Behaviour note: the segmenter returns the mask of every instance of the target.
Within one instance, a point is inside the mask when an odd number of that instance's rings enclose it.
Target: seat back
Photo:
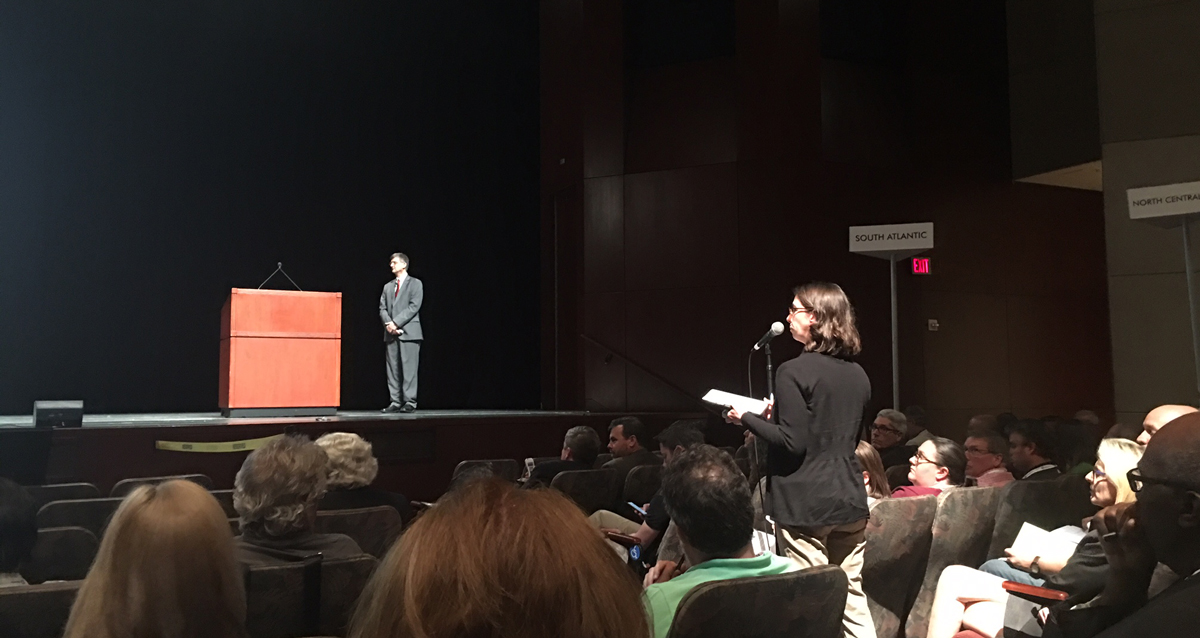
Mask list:
[[[791,638],[801,636],[805,638],[840,638],[843,633],[843,621],[848,585],[844,571],[836,565],[825,565],[787,574],[706,582],[697,586],[687,593],[679,604],[668,637],[673,638],[727,638],[732,635],[747,638]]]
[[[116,482],[110,493],[110,497],[125,497],[140,485],[151,485],[173,480],[187,480],[198,484],[211,491],[214,486],[212,479],[205,474],[184,474],[182,475],[130,478]]]
[[[277,566],[254,567],[247,571],[247,631],[252,638],[293,638],[316,635],[344,636],[353,608],[367,581],[378,563],[373,557],[364,556],[355,558],[325,561],[320,567],[320,579],[307,585],[319,589],[319,614],[306,607],[305,564],[299,563]]]
[[[464,460],[457,465],[452,475],[452,481],[464,473],[479,467],[488,467],[495,476],[514,483],[522,476],[522,464],[513,459],[486,459],[484,460]]]
[[[610,453],[602,453],[597,456],[594,466],[595,469],[599,469],[606,463],[613,459],[613,455]]]
[[[633,468],[626,477],[622,495],[622,501],[632,502],[640,506],[649,502],[659,490],[661,485],[663,465],[645,465]]]
[[[34,499],[38,509],[47,503],[57,500],[71,500],[101,498],[101,494],[95,484],[79,482],[81,483],[69,483],[34,486],[26,486],[26,490]]]
[[[62,581],[81,580],[85,578],[97,554],[99,542],[94,533],[80,527],[39,528],[37,539],[30,558],[21,569],[22,576],[31,584],[39,584],[51,580]]]
[[[559,472],[552,480],[551,487],[559,490],[568,496],[589,515],[599,509],[614,509],[619,496],[620,485],[617,471],[612,469],[601,470],[576,470]]]
[[[862,573],[863,586],[878,638],[899,638],[904,628],[909,611],[924,576],[932,540],[932,529],[937,506],[937,495],[883,499],[874,505],[865,533],[865,549]]]
[[[1014,481],[1001,488],[1000,502],[996,514],[996,522],[987,559],[1004,557],[1004,550],[1011,547],[1023,523],[1027,522],[1048,531],[1067,525],[1080,525],[1083,519],[1096,513],[1097,509],[1090,501],[1090,487],[1084,478],[1073,475],[1064,475],[1054,480],[1044,481]]]
[[[81,581],[70,581],[20,587],[0,587],[0,627],[5,638],[61,638]]]
[[[886,468],[885,473],[888,480],[888,484],[893,490],[899,487],[911,485],[911,481],[907,478],[911,467],[907,465],[899,465]]]
[[[92,499],[53,501],[41,507],[37,515],[38,528],[67,527],[81,527],[91,532],[98,538],[102,537],[104,529],[112,515],[123,500],[122,498],[100,498]]]
[[[926,638],[934,593],[942,571],[949,565],[964,565],[977,568],[985,559],[992,537],[1000,489],[994,487],[974,488],[960,487],[938,494],[938,506],[934,518],[929,556],[920,589],[912,605],[906,624],[905,632],[908,638]]]
[[[390,506],[377,506],[368,508],[322,511],[318,512],[314,530],[319,533],[339,533],[351,537],[363,551],[377,558],[382,558],[403,531],[403,521],[396,509]]]
[[[212,490],[211,493],[221,506],[227,518],[237,518],[239,515],[233,505],[233,490]]]

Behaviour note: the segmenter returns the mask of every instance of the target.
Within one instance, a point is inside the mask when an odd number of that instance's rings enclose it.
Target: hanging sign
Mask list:
[[[1200,181],[1127,189],[1127,195],[1129,215],[1131,219],[1143,219],[1200,213]]]

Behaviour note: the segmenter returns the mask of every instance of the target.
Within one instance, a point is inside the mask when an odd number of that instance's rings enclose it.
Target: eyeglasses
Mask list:
[[[895,435],[900,435],[903,433],[901,431],[895,428],[873,424],[870,426],[870,430],[874,432],[878,431],[883,433],[887,433]]]
[[[1095,479],[1100,480],[1107,478],[1108,476],[1106,472],[1096,467],[1093,467],[1092,474]]]
[[[912,463],[913,467],[923,464],[927,463],[935,465],[941,467],[941,464],[926,457],[923,454],[919,449],[912,457],[916,462]]]
[[[966,454],[975,456],[992,455],[992,452],[985,448],[975,448],[969,447],[964,449]]]
[[[1147,484],[1155,484],[1192,491],[1200,491],[1200,487],[1184,482],[1143,476],[1138,468],[1133,468],[1127,472],[1127,479],[1131,490],[1136,493],[1141,491]]]
[[[810,309],[806,308],[791,306],[789,308],[788,315],[789,317],[797,313],[809,313],[813,312]]]

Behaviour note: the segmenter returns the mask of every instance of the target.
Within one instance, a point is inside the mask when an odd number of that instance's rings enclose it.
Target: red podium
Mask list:
[[[340,397],[341,293],[328,293],[234,288],[222,310],[220,361],[219,404],[225,416],[311,416],[335,414]]]

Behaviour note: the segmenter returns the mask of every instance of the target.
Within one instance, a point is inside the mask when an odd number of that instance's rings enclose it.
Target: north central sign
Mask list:
[[[1200,213],[1200,182],[1176,183],[1175,184],[1127,189],[1127,196],[1129,215],[1131,219],[1143,219]]]

